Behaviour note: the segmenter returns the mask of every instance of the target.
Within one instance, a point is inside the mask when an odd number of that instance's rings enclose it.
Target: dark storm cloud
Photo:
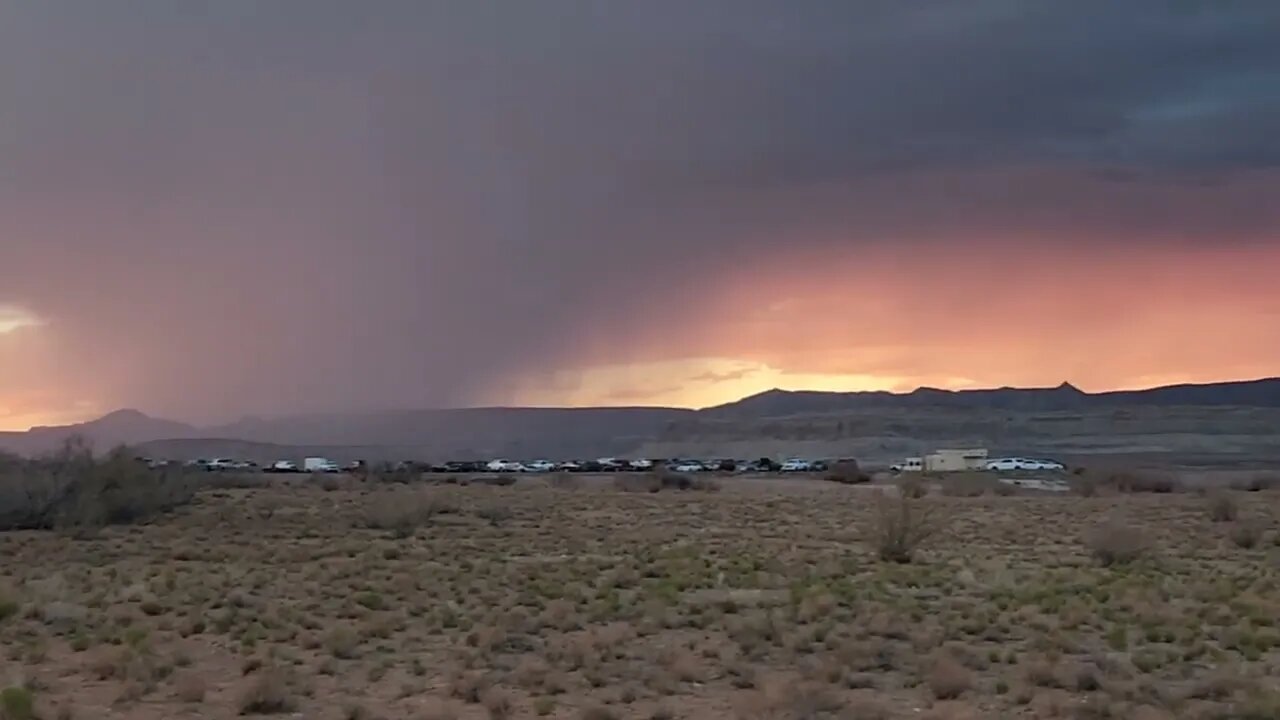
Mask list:
[[[783,2],[708,0],[700,2],[217,2],[27,0],[0,7],[0,296],[32,309],[69,343],[79,372],[99,375],[106,399],[191,416],[322,408],[466,402],[514,369],[571,363],[609,336],[649,317],[674,317],[701,298],[706,277],[786,236],[794,242],[812,231],[853,244],[1008,233],[1123,235],[1130,241],[1256,241],[1277,226],[1268,181],[1280,158],[1280,4],[1273,2],[1127,2],[1035,0]]]

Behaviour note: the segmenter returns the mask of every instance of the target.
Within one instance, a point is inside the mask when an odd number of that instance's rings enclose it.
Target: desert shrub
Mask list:
[[[926,500],[904,494],[892,497],[886,494],[879,494],[876,499],[874,520],[872,524],[872,538],[880,559],[890,562],[903,563],[912,562],[918,549],[945,527],[945,521],[940,506]]]
[[[549,484],[551,488],[566,490],[575,490],[580,489],[583,485],[582,479],[567,472],[562,471],[556,473],[549,478]]]
[[[514,512],[509,506],[501,504],[491,504],[482,507],[475,511],[476,516],[487,521],[496,526],[504,523],[514,517]]]
[[[373,494],[366,503],[363,514],[363,523],[365,528],[388,530],[397,538],[408,538],[420,527],[429,523],[435,514],[448,511],[442,502],[425,491],[386,491]]]
[[[709,477],[695,476],[691,480],[690,484],[686,489],[693,491],[708,492],[719,492],[721,489],[721,484],[716,480]]]
[[[955,659],[944,655],[935,661],[927,677],[927,684],[934,697],[941,700],[945,700],[957,698],[972,687],[972,680],[970,672]]]
[[[1257,492],[1269,490],[1280,486],[1280,475],[1268,473],[1258,473],[1247,479],[1237,481],[1232,484],[1233,489],[1248,492]]]
[[[824,480],[845,484],[858,484],[870,482],[871,478],[869,474],[861,470],[858,462],[853,459],[845,459],[832,464],[824,476]]]
[[[341,659],[350,659],[356,657],[360,641],[359,636],[347,626],[339,626],[332,629],[324,636],[323,643],[324,648],[335,657]]]
[[[988,474],[978,473],[952,473],[940,480],[942,494],[951,497],[978,497],[990,492],[995,493],[1000,488],[1013,488]]]
[[[330,474],[313,474],[312,478],[324,492],[333,492],[341,489],[342,485],[338,477]]]
[[[35,720],[36,717],[32,693],[26,687],[6,687],[0,693],[0,717],[4,720]]]
[[[296,702],[292,696],[282,672],[274,668],[266,668],[255,675],[250,683],[241,694],[238,704],[239,714],[243,715],[256,714],[279,714],[292,712],[296,706]]]
[[[512,703],[511,696],[505,691],[495,686],[485,691],[481,698],[481,702],[491,720],[504,720],[512,714]]]
[[[218,472],[202,474],[200,486],[205,489],[229,490],[234,489],[261,489],[269,486],[271,482],[270,478],[258,474],[239,472]]]
[[[643,492],[654,493],[666,490],[716,492],[721,489],[720,483],[713,478],[672,472],[667,469],[648,473],[621,473],[615,476],[613,482],[615,489],[624,492]]]
[[[1144,556],[1150,550],[1150,542],[1146,535],[1138,528],[1113,519],[1093,530],[1087,539],[1087,543],[1092,556],[1104,567],[1129,564]]]
[[[118,447],[102,458],[95,457],[87,443],[73,439],[57,453],[37,460],[6,460],[0,468],[0,529],[94,528],[107,525],[144,522],[193,500],[197,487],[195,475],[178,468],[150,468],[135,459],[125,447]]]
[[[204,701],[207,689],[203,674],[193,670],[186,670],[177,674],[174,679],[174,691],[179,700],[186,703],[196,703]]]
[[[21,609],[21,605],[14,599],[6,595],[2,588],[0,588],[0,623],[18,614]]]
[[[1239,512],[1238,503],[1228,490],[1216,489],[1208,494],[1207,499],[1209,516],[1215,522],[1230,522],[1237,519]]]
[[[1071,484],[1076,493],[1082,497],[1093,497],[1097,495],[1099,490],[1099,482],[1094,476],[1087,475],[1082,472],[1074,472]],[[1078,467],[1077,470],[1082,470]]]
[[[421,480],[421,470],[411,465],[403,463],[394,464],[389,462],[381,462],[374,468],[373,475],[380,482],[392,484],[411,484]]]
[[[693,475],[675,472],[663,469],[651,473],[656,476],[662,489],[686,490],[693,489],[697,478]]]
[[[518,480],[514,475],[508,474],[495,475],[479,476],[471,479],[472,483],[502,487],[514,485]]]
[[[928,486],[924,479],[918,474],[905,474],[896,483],[900,494],[904,497],[914,499],[924,498],[928,492]]]
[[[1263,529],[1259,524],[1250,522],[1240,522],[1233,525],[1229,531],[1228,536],[1232,543],[1238,547],[1245,549],[1250,549],[1255,547],[1262,541]]]
[[[663,489],[663,482],[655,473],[636,474],[632,472],[615,475],[613,482],[615,489],[624,492],[643,492],[656,493]]]
[[[1108,481],[1120,493],[1147,493],[1164,494],[1178,492],[1182,490],[1181,484],[1171,475],[1167,473],[1151,471],[1123,471],[1110,474]]]

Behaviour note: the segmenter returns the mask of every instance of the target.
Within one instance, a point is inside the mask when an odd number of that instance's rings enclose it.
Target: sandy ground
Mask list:
[[[1231,493],[1232,518],[1215,520],[1211,510],[1222,499],[1191,494],[1041,497],[925,497],[909,510],[928,513],[936,530],[907,565],[878,558],[886,519],[900,512],[873,487],[756,477],[722,479],[720,492],[626,493],[604,478],[576,478],[559,487],[528,478],[511,487],[344,484],[329,492],[301,477],[265,489],[207,491],[193,504],[149,526],[107,528],[87,538],[42,531],[0,534],[1,682],[29,688],[41,718],[219,718],[276,713],[305,718],[989,718],[993,717],[1138,718],[1277,717],[1280,669],[1280,492]],[[1107,548],[1133,551],[1132,557],[1106,566]]]

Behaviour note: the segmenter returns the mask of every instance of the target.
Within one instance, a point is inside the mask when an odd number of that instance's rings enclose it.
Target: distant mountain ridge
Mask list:
[[[845,414],[913,413],[918,416],[945,414],[952,426],[972,425],[977,418],[965,411],[993,411],[1027,413],[1094,412],[1114,408],[1229,407],[1280,410],[1280,378],[1230,382],[1174,385],[1141,390],[1087,393],[1068,383],[1048,388],[1003,388],[954,391],[923,387],[908,393],[796,391],[770,390],[727,404],[699,410],[659,407],[539,408],[502,407],[321,414],[268,418],[248,418],[221,426],[203,427],[151,417],[136,410],[120,410],[88,422],[68,426],[40,427],[24,432],[0,432],[0,450],[30,456],[54,450],[72,436],[83,436],[100,448],[126,444],[194,456],[241,451],[264,455],[303,451],[369,458],[591,457],[628,454],[656,440],[668,442],[683,435],[695,437],[711,428],[757,425],[759,420]]]
[[[992,389],[950,390],[923,387],[907,393],[895,393],[883,391],[843,392],[770,390],[733,402],[700,411],[714,417],[764,417],[877,408],[924,408],[931,407],[1041,411],[1058,411],[1121,406],[1211,406],[1280,407],[1280,377],[1254,380],[1203,384],[1180,384],[1147,389],[1088,393],[1066,382],[1051,388],[1017,388],[1005,387]]]

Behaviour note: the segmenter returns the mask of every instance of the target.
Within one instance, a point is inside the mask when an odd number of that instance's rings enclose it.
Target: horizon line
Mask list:
[[[1127,392],[1141,392],[1175,388],[1221,385],[1235,385],[1280,380],[1280,376],[1262,376],[1252,378],[1197,382],[1186,382],[1134,387],[1122,387],[1091,391],[1065,380],[1057,385],[1028,386],[1022,387],[1009,385],[980,387],[944,388],[922,385],[910,390],[854,390],[850,391],[772,388],[753,393],[728,402],[700,407],[672,405],[619,404],[567,405],[487,405],[440,407],[366,409],[346,411],[338,410],[272,414],[247,414],[226,422],[198,423],[171,419],[133,407],[122,407],[92,418],[63,425],[33,425],[26,429],[0,430],[0,433],[24,433],[39,430],[64,428],[96,422],[116,414],[133,412],[153,420],[178,423],[201,429],[217,428],[253,419],[268,420],[329,415],[368,415],[392,413],[478,411],[489,410],[588,410],[592,409],[637,410],[670,410],[698,412],[731,405],[770,393],[845,395],[886,395],[904,397],[920,391],[933,391],[953,394],[1004,390],[1035,391],[1053,390],[1070,387],[1085,395],[1096,396]]]

